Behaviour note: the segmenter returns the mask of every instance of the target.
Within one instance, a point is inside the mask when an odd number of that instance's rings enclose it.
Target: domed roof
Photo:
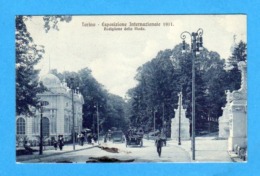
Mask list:
[[[40,80],[41,82],[42,80],[43,85],[47,87],[54,87],[62,85],[61,84],[61,80],[60,82],[59,78],[54,75],[50,73],[48,73],[48,74],[41,77]]]

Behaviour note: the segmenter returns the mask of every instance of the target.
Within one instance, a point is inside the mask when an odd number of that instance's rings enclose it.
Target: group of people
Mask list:
[[[82,133],[80,133],[77,137],[77,138],[79,145],[83,146],[84,144],[85,139],[85,135]]]
[[[162,148],[164,141],[161,137],[161,134],[159,133],[155,141],[155,143],[157,150],[158,156],[161,157]],[[58,138],[58,142],[54,137],[53,141],[53,145],[56,151],[59,146],[60,151],[61,149],[62,151],[64,144],[64,139],[62,135],[59,135]],[[94,134],[89,133],[88,135],[87,133],[87,139],[86,137],[88,144],[91,144],[92,143],[92,139],[93,139],[95,143],[97,140],[97,136]],[[79,144],[83,146],[84,144],[85,139],[85,135],[82,133],[78,135]],[[105,141],[107,137],[108,138],[107,134],[106,136],[105,139]]]
[[[94,140],[95,144],[97,141],[97,135],[95,134],[89,133],[85,134],[83,133],[79,133],[81,134],[77,135],[78,144],[82,146],[83,146],[85,141],[89,144],[92,144]],[[61,149],[62,151],[64,144],[64,140],[63,135],[59,135],[57,141],[54,137],[52,140],[53,146],[54,147],[56,151],[59,146],[60,151]]]
[[[53,141],[53,145],[55,149],[56,151],[59,146],[60,151],[61,149],[62,151],[64,144],[64,139],[62,135],[59,135],[58,138],[58,142],[54,137]]]
[[[87,133],[86,138],[88,144],[92,144],[93,142],[96,143],[98,139],[97,135],[95,133],[93,134],[91,133]]]
[[[83,132],[77,136],[79,144],[79,145],[83,146],[85,141],[88,143],[86,144],[92,144],[94,141],[96,144],[97,140],[97,136],[94,132],[93,134],[91,133],[83,133]]]

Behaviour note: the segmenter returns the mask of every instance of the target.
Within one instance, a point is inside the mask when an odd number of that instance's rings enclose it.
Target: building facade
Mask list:
[[[40,129],[40,119],[42,113],[42,123],[44,140],[49,141],[53,138],[57,139],[58,135],[63,135],[65,141],[69,141],[72,137],[73,117],[72,112],[72,108],[74,105],[74,129],[76,133],[80,133],[82,129],[82,124],[83,118],[82,108],[84,103],[83,96],[77,91],[71,90],[67,85],[65,81],[61,81],[54,75],[50,73],[40,78],[44,86],[46,86],[48,90],[38,95],[41,101],[47,101],[48,105],[44,106],[41,112],[37,110],[35,112],[35,116],[31,117],[27,116],[16,116],[16,126],[17,144],[18,146],[23,145],[23,140],[28,140],[32,145],[36,145],[39,143]]]

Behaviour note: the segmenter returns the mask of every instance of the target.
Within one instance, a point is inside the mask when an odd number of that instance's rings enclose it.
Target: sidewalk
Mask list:
[[[230,155],[227,149],[228,144],[227,140],[216,140],[216,137],[196,137],[195,142],[195,161],[192,162],[234,162],[233,156]],[[186,150],[190,155],[191,159],[192,157],[191,144],[191,140],[185,141],[181,141],[181,145],[178,145],[178,141],[174,140],[169,141],[169,143],[171,143]]]
[[[31,155],[26,155],[16,156],[16,162],[20,162],[28,160],[43,158],[45,157],[58,155],[66,153],[74,152],[72,144],[66,144],[68,145],[64,145],[62,150],[59,149],[59,147],[56,151],[53,146],[47,146],[49,147],[44,150],[43,148],[43,154],[41,155],[39,155],[39,151],[35,152]],[[85,144],[82,146],[81,146],[77,144],[75,146],[75,151],[78,151],[93,148],[99,145],[97,144]],[[33,147],[33,149],[35,149],[39,150],[39,147]]]

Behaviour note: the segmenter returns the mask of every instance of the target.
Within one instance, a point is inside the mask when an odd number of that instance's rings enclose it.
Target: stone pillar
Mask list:
[[[233,100],[230,105],[230,117],[229,121],[230,129],[230,133],[228,141],[228,149],[229,151],[233,151],[235,145],[239,145],[241,147],[246,147],[247,145],[247,80],[246,78],[247,74],[246,67],[247,69],[246,62],[242,61],[238,63],[239,70],[241,71],[241,87],[239,90],[235,91],[232,92],[232,96]]]
[[[226,96],[227,94],[226,99],[227,103],[226,103],[225,107],[222,107],[223,113],[221,117],[219,117],[219,137],[221,138],[225,138],[226,140],[229,136],[230,131],[229,126],[230,110],[230,106],[231,96],[230,98],[231,94],[229,90],[227,91],[226,92]]]
[[[190,139],[189,128],[189,120],[190,119],[186,118],[186,109],[183,108],[180,101],[182,94],[180,93],[179,95],[178,108],[174,110],[175,112],[175,116],[172,120],[171,118],[171,138],[175,140],[178,140],[179,134],[179,115],[181,111],[181,130],[180,132],[181,140],[188,140]]]

